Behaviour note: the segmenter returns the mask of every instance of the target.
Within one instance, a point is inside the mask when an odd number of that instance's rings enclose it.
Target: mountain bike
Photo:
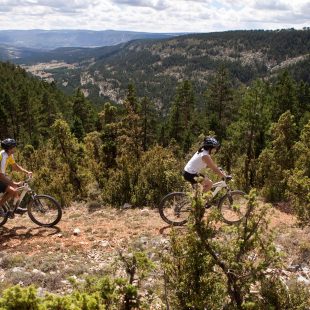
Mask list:
[[[11,200],[4,203],[0,208],[0,226],[2,226],[6,223],[9,218],[14,218],[16,213],[28,213],[29,218],[36,224],[40,226],[46,227],[50,227],[54,226],[61,220],[62,214],[62,209],[59,203],[52,196],[46,195],[38,195],[31,189],[29,184],[30,178],[25,180],[22,185],[16,189],[21,193],[18,201]]]
[[[230,176],[221,181],[214,183],[211,189],[212,193],[212,198],[206,202],[205,207],[207,209],[213,206],[218,206],[223,221],[228,224],[235,224],[240,222],[246,216],[249,211],[248,204],[248,200],[245,192],[238,190],[231,190],[228,185],[229,181],[233,178]],[[163,197],[158,207],[161,218],[170,225],[179,226],[186,224],[192,208],[192,201],[187,192],[172,192]],[[219,193],[225,191],[225,192],[221,197]]]

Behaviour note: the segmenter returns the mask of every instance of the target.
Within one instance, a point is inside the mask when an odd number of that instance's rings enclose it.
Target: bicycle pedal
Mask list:
[[[17,214],[22,215],[26,212],[28,211],[26,210],[22,210],[21,208],[17,208],[14,213]]]

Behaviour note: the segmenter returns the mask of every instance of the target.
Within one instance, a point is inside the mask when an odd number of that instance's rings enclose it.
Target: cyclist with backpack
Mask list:
[[[183,176],[185,180],[191,183],[192,185],[198,183],[197,178],[202,177],[204,178],[202,182],[203,188],[205,192],[209,191],[212,187],[213,183],[206,175],[201,174],[201,171],[207,167],[214,171],[216,173],[222,178],[227,178],[226,174],[215,164],[211,157],[212,153],[216,153],[220,147],[220,143],[213,137],[206,137],[203,142],[203,145],[199,149],[192,157],[188,162],[184,168]]]
[[[25,169],[16,163],[14,158],[14,154],[17,144],[14,139],[9,138],[1,141],[1,146],[3,150],[0,153],[0,193],[5,193],[0,200],[0,206],[4,203],[11,198],[15,198],[18,199],[19,195],[16,187],[21,184],[18,182],[14,182],[7,177],[6,172],[8,166],[11,166],[12,170],[22,172],[27,174],[31,177],[33,173]],[[18,213],[22,213],[18,209],[14,212]]]

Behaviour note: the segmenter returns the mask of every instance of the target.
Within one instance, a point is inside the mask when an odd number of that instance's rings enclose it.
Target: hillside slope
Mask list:
[[[120,251],[124,253],[135,251],[145,251],[154,263],[159,266],[160,254],[168,245],[171,228],[160,219],[157,209],[131,209],[121,210],[106,208],[90,210],[86,205],[76,204],[65,210],[63,218],[56,228],[42,228],[33,224],[26,215],[16,217],[0,229],[0,290],[10,285],[19,283],[23,285],[35,284],[43,290],[61,293],[70,292],[73,288],[73,283],[67,280],[71,277],[79,281],[87,275],[107,275],[111,276],[121,268],[116,262]],[[284,253],[284,264],[282,272],[283,280],[295,276],[300,276],[303,281],[310,280],[309,258],[310,250],[308,239],[309,228],[302,230],[297,227],[294,216],[274,208],[274,213],[270,216],[271,222],[270,226],[276,233],[276,242],[278,249]],[[160,270],[156,270],[148,279],[149,285],[158,287],[162,290],[163,281]],[[179,234],[186,233],[186,226],[177,228]]]
[[[40,70],[51,74],[58,85],[69,92],[78,87],[82,88],[89,97],[95,101],[111,100],[119,103],[129,83],[135,83],[139,97],[152,94],[154,101],[160,105],[167,104],[172,100],[177,83],[186,79],[193,81],[199,99],[202,95],[215,71],[222,65],[228,69],[235,84],[248,84],[256,78],[261,77],[269,77],[275,74],[280,70],[305,62],[304,67],[309,67],[310,30],[302,30],[260,31],[233,31],[227,32],[185,35],[163,40],[136,40],[116,46],[88,50],[68,49],[60,49],[31,58],[19,59],[20,63],[31,65],[35,62],[63,61],[75,64],[75,69],[55,68],[50,70],[47,65]],[[32,66],[24,67],[36,75],[39,70]],[[305,78],[309,82],[310,78]]]

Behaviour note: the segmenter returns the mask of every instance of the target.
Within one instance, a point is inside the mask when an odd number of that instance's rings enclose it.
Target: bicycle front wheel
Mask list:
[[[182,192],[174,192],[165,196],[162,200],[159,205],[159,213],[161,217],[164,221],[170,225],[176,226],[180,226],[185,224],[188,220],[189,215],[191,210],[191,201],[187,194]]]
[[[223,196],[219,202],[218,206],[220,210],[224,222],[225,222],[229,224],[233,224],[238,223],[247,215],[248,211],[248,199],[244,196],[247,194],[241,191],[237,190],[236,191],[232,191]]]
[[[60,220],[62,216],[62,210],[60,205],[53,197],[46,195],[36,195],[30,203],[28,207],[28,214],[31,220],[36,224],[40,226],[49,227],[55,226]]]

